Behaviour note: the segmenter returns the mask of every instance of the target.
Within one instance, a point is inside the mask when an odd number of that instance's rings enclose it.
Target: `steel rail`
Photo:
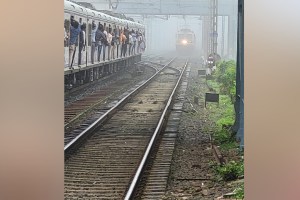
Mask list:
[[[173,97],[175,93],[183,75],[187,66],[188,61],[186,61],[186,62],[179,78],[171,94],[164,110],[161,116],[157,126],[153,135],[148,145],[144,155],[137,170],[133,179],[128,190],[124,199],[125,200],[129,200],[131,199],[135,189],[137,185],[137,183],[141,175],[141,174],[151,150],[153,148],[154,142],[156,139],[162,127],[168,110],[170,106],[173,99]]]
[[[67,153],[77,144],[78,144],[83,137],[86,136],[97,128],[104,122],[108,119],[113,112],[117,111],[118,108],[124,104],[126,100],[134,95],[148,84],[150,83],[150,81],[154,79],[158,74],[172,63],[175,59],[174,57],[173,59],[166,64],[162,69],[158,71],[140,86],[134,90],[126,96],[119,101],[115,106],[111,108],[104,114],[100,117],[93,123],[82,132],[64,147],[64,152]]]
[[[113,95],[113,93],[111,94],[103,99],[103,100],[96,102],[96,103],[89,106],[81,112],[79,113],[65,124],[64,127],[65,129],[68,126],[84,114],[85,114],[89,111],[91,110],[96,106],[100,104],[105,101]],[[146,67],[151,68],[155,70],[155,74],[158,70],[156,67],[145,65],[144,66],[143,63],[143,61],[139,61],[139,62],[135,64],[139,65],[143,65],[143,66]],[[94,84],[96,84],[99,82],[97,81],[96,80]],[[110,78],[110,76],[106,77],[109,78]],[[87,87],[89,85],[84,86]],[[83,86],[85,85],[81,85]],[[82,89],[81,87],[80,89]]]

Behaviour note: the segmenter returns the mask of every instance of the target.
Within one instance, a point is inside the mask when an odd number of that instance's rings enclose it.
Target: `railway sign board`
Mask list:
[[[207,75],[206,74],[206,69],[201,69],[199,70],[198,71],[198,75],[203,76]]]
[[[215,93],[205,93],[205,106],[206,108],[206,103],[209,102],[217,102],[219,105],[219,94]]]

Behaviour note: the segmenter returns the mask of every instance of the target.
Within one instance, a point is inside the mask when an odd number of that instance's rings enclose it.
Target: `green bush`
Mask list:
[[[244,184],[243,184],[235,190],[235,196],[234,194],[233,198],[241,199],[244,199]]]
[[[216,168],[217,174],[219,174],[224,181],[230,181],[235,180],[240,176],[244,174],[244,166],[243,162],[240,162],[238,163],[234,161],[230,161],[230,162],[223,166],[220,166]]]
[[[217,68],[214,72],[213,75],[218,83],[220,83],[220,94],[224,94],[229,96],[232,102],[233,103],[234,103],[236,90],[236,63],[232,60],[230,61],[223,61],[218,63]]]
[[[222,129],[219,131],[215,132],[214,137],[215,139],[218,143],[219,144],[225,143],[230,141],[230,135],[226,129]]]

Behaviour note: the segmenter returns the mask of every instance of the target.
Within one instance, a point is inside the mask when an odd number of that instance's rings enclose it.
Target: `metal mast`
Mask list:
[[[217,53],[217,42],[218,34],[217,30],[218,20],[218,0],[210,0],[210,4],[211,24],[211,31],[210,35],[211,39],[209,53]]]

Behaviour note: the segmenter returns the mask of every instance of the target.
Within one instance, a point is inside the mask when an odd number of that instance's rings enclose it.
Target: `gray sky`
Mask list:
[[[175,50],[175,39],[177,30],[184,28],[189,28],[195,32],[197,41],[197,45],[199,52],[201,52],[202,38],[202,20],[200,20],[200,15],[196,16],[188,16],[186,15],[184,20],[182,15],[170,16],[168,20],[160,19],[161,18],[166,18],[166,16],[153,16],[142,18],[142,15],[125,14],[131,17],[138,21],[140,21],[146,25],[147,29],[147,35],[148,50],[159,50],[166,51]],[[194,11],[198,9],[207,10],[207,6],[209,5],[209,0],[157,0],[119,0],[120,3],[118,7],[119,10],[129,11],[136,10],[139,12],[149,12],[149,8],[153,8],[152,11],[160,7],[163,12],[168,12],[167,8],[170,8],[170,12],[178,12],[180,11],[185,12],[193,9]],[[230,23],[232,32],[228,32],[229,25],[228,20],[229,20],[228,16],[225,16],[225,28],[224,35],[222,32],[222,16],[218,17],[218,53],[221,54],[221,45],[223,41],[222,35],[224,36],[224,55],[231,53],[234,58],[236,54],[236,49],[232,49],[228,48],[228,42],[231,47],[235,48],[236,44],[237,15],[237,0],[223,0],[219,2],[219,13],[228,13],[232,15]],[[101,10],[109,8],[109,0],[79,0],[77,1],[89,2],[93,4],[96,8]],[[193,8],[194,4],[196,8]],[[133,7],[139,7],[134,9]]]

